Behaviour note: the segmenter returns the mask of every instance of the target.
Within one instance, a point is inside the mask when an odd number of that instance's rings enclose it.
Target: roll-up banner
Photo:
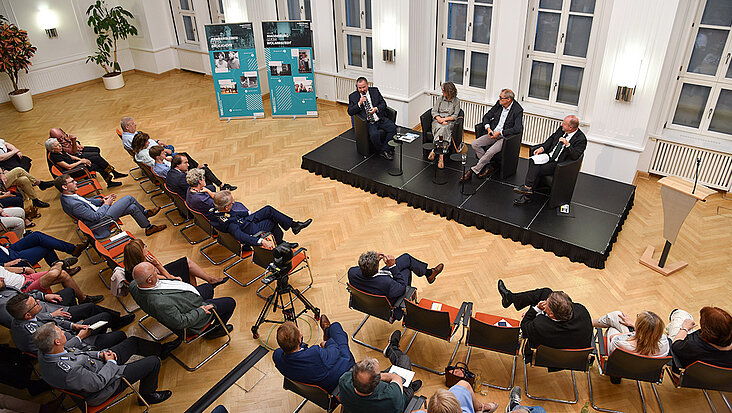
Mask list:
[[[253,23],[225,23],[205,26],[208,48],[210,57],[213,80],[220,118],[251,118],[264,117],[264,112],[260,84],[258,76],[258,68],[254,40]]]
[[[264,44],[271,104],[273,117],[314,117],[318,116],[314,83],[312,33],[309,21],[272,21],[262,23],[264,39]]]

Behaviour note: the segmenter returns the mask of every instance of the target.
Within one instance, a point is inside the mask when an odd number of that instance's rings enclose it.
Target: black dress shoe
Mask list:
[[[112,173],[113,178],[117,179],[125,177],[129,176],[128,175],[128,174],[117,172],[119,171],[113,170]]]
[[[533,194],[533,190],[529,188],[524,185],[520,185],[520,186],[513,189],[514,192],[518,194],[525,195],[529,195]]]
[[[504,308],[508,308],[511,305],[512,301],[512,292],[506,288],[506,287],[503,281],[499,279],[498,282],[498,291],[499,293],[502,297],[502,301],[501,303]]]
[[[530,203],[531,201],[530,197],[526,195],[523,195],[517,199],[513,202],[515,206],[521,206]]]
[[[54,186],[54,185],[53,181],[40,181],[38,186],[40,190],[44,191]]]
[[[79,304],[91,303],[94,304],[100,302],[104,300],[104,296],[102,295],[91,295],[87,294],[86,298],[83,300],[79,301]]]
[[[168,390],[164,390],[162,391],[158,391],[148,394],[141,395],[144,400],[149,404],[157,404],[162,402],[166,400],[172,396],[172,392]],[[138,399],[138,404],[142,406],[144,403]]]
[[[135,320],[135,315],[133,314],[127,314],[123,316],[120,316],[118,320],[114,323],[110,323],[110,327],[114,330],[120,329],[121,328],[131,323]]]
[[[385,357],[389,357],[390,349],[393,347],[399,348],[399,344],[401,337],[401,331],[399,330],[394,330],[390,336],[387,346],[383,351],[383,353]]]
[[[111,188],[120,186],[123,184],[120,182],[118,182],[110,180],[108,181],[106,181],[107,187],[107,188]]]
[[[222,327],[218,326],[209,333],[204,336],[209,339],[213,339],[222,337],[226,335],[226,333]],[[233,329],[233,325],[229,324],[226,325],[226,330],[230,333]]]
[[[384,151],[379,155],[388,160],[393,160],[393,156],[391,152]]]
[[[37,199],[33,199],[32,202],[33,206],[37,207],[38,208],[45,208],[50,207],[50,204],[47,203],[36,198]]]
[[[67,271],[73,267],[78,261],[78,258],[74,257],[70,257],[65,259],[56,261],[51,264],[51,268],[55,265],[60,262],[62,263],[62,269]]]
[[[230,277],[226,276],[222,279],[222,280],[218,282],[212,283],[210,284],[214,287],[216,287],[225,283],[229,280]]]
[[[174,340],[163,344],[162,345],[162,349],[160,355],[160,359],[163,360],[167,359],[171,352],[177,348],[182,343],[182,339],[183,338],[179,337]]]
[[[233,191],[237,189],[237,186],[231,185],[227,183],[226,183],[221,186],[221,190],[226,190]]]
[[[297,235],[300,231],[308,226],[312,223],[312,219],[307,219],[306,221],[302,222],[295,221],[292,226],[291,229],[293,233],[293,234]]]
[[[415,380],[410,383],[409,388],[413,390],[414,394],[415,393],[422,387],[422,381],[420,380]]]

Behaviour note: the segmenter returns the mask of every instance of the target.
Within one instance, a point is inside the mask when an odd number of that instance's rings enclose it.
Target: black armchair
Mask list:
[[[363,156],[371,156],[375,151],[369,139],[368,126],[367,120],[357,115],[356,116],[352,116],[355,136],[356,138],[356,147],[359,154]],[[397,110],[387,106],[386,109],[385,116],[396,124]],[[386,134],[386,131],[380,130],[382,137]]]
[[[538,181],[535,189],[550,188],[548,204],[549,208],[554,208],[571,202],[584,155],[580,155],[579,159],[573,160],[566,160],[558,164],[553,175],[542,176]],[[538,146],[530,148],[531,154]]]
[[[504,179],[515,174],[517,169],[523,133],[520,133],[503,137],[503,145],[500,153],[496,154],[490,162],[496,167],[496,170],[500,170],[500,178]],[[474,131],[475,131],[476,138],[481,136],[487,132],[484,125],[482,122],[475,125]]]
[[[448,152],[453,152],[455,148],[459,147],[463,140],[464,118],[464,110],[461,109],[457,118],[455,124],[451,138],[453,143],[448,149]],[[420,120],[422,131],[422,143],[432,143],[434,139],[432,132],[432,120],[431,109],[429,109],[420,116]],[[426,158],[430,151],[424,148],[423,155]]]

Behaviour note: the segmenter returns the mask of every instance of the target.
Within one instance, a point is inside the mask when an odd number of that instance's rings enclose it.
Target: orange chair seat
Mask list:
[[[473,317],[479,321],[484,322],[482,323],[498,326],[497,323],[502,320],[510,325],[505,327],[520,327],[520,321],[514,319],[490,314],[477,312]]]

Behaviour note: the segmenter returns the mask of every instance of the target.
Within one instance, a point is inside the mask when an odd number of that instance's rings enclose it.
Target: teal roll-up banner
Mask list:
[[[217,101],[219,118],[231,118],[240,117],[247,118],[264,117],[264,113],[254,41],[253,23],[226,23],[226,24],[205,25],[206,36],[211,64],[213,83]]]
[[[274,21],[262,23],[264,38],[264,44],[271,104],[273,117],[314,117],[318,115],[314,83],[312,33],[309,21]]]

